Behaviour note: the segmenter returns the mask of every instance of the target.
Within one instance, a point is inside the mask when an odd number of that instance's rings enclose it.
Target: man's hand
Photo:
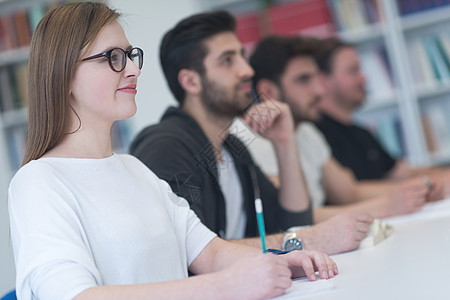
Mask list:
[[[268,99],[252,107],[241,117],[253,131],[268,139],[273,143],[290,141],[293,137],[294,128],[294,124],[289,106],[287,104],[277,101]]]
[[[292,212],[303,212],[308,209],[310,202],[306,182],[304,178],[299,160],[299,156],[295,139],[293,118],[289,107],[287,104],[273,100],[268,99],[256,105],[252,106],[242,118],[255,132],[270,140],[274,148],[278,165],[280,180],[280,184],[278,201],[283,209]]]
[[[441,171],[437,172],[429,177],[430,183],[431,184],[433,188],[428,194],[427,201],[433,201],[446,199],[450,197],[450,171],[446,169]]]
[[[305,248],[321,251],[330,255],[353,250],[358,248],[361,241],[365,238],[370,226],[373,221],[373,217],[365,213],[357,212],[345,212],[337,215],[325,221],[319,223],[311,227],[296,232],[297,234],[303,241]]]
[[[429,191],[427,186],[424,182],[422,176],[417,178],[411,179],[404,182],[397,186],[392,188],[390,192],[383,198],[384,204],[386,211],[386,216],[392,216],[406,214],[414,212],[418,210],[423,206],[427,199],[427,196]]]
[[[304,276],[308,277],[309,280],[313,281],[317,279],[315,272],[318,271],[320,278],[324,279],[328,279],[333,277],[338,274],[338,269],[336,264],[328,255],[318,251],[308,250],[295,250],[279,257],[286,259],[290,268],[292,272],[292,277],[295,278]]]

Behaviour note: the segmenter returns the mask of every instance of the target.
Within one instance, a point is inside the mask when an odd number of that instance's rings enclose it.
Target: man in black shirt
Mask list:
[[[359,126],[352,123],[348,124],[339,122],[325,112],[321,119],[316,125],[322,132],[326,138],[332,150],[334,157],[344,166],[351,169],[358,180],[378,180],[390,177],[390,172],[395,169],[397,162],[382,146],[369,131]]]
[[[353,46],[338,39],[331,38],[320,42],[316,55],[316,60],[320,69],[325,89],[325,94],[320,106],[323,116],[317,125],[326,138],[332,150],[333,156],[344,166],[352,170],[355,176],[359,180],[405,179],[420,175],[429,175],[436,188],[430,197],[435,199],[443,198],[442,189],[438,188],[443,186],[448,177],[448,171],[444,169],[429,168],[425,169],[413,169],[406,161],[392,157],[369,131],[353,123],[353,112],[364,103],[366,95],[365,87],[366,79],[361,70],[358,52]]]

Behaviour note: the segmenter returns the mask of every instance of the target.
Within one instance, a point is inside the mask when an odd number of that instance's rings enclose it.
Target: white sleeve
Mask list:
[[[324,162],[328,161],[331,157],[332,156],[331,149],[326,139],[322,133],[318,129],[315,125],[311,124],[311,129],[314,133],[315,138],[316,136],[317,142],[320,146],[320,149],[322,149],[323,159]]]
[[[47,299],[52,300],[71,299],[84,290],[97,285],[100,278],[90,251],[79,219],[71,201],[72,195],[58,177],[54,175],[50,169],[42,169],[26,166],[14,177],[10,185],[8,200],[11,228],[11,234],[16,264],[17,277],[16,286],[17,294],[19,299]]]
[[[176,232],[184,240],[187,262],[189,266],[213,238],[217,235],[206,227],[197,216],[194,211],[191,210],[187,201],[173,193],[170,187],[166,182],[161,180],[166,187],[169,200],[168,202],[175,205],[172,205],[173,215],[173,221],[177,229]]]
[[[299,127],[297,131],[297,136],[298,146],[300,154],[305,153],[308,158],[316,161],[316,163],[322,167],[331,157],[331,150],[329,145],[322,133],[310,122],[303,122]]]

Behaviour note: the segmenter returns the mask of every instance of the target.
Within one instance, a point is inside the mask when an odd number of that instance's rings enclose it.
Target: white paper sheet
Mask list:
[[[327,292],[331,292],[335,290],[334,278],[326,280],[324,279],[319,279],[315,281],[310,281],[306,278],[301,278],[299,279],[294,279],[291,287],[286,291],[285,295],[275,298],[278,299],[300,299],[321,293]]]

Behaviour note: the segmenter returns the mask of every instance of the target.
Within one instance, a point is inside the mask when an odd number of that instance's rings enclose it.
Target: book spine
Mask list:
[[[424,44],[417,38],[411,41],[410,44],[411,52],[413,53],[411,57],[411,63],[416,64],[419,70],[421,76],[422,84],[425,86],[432,86],[436,84],[437,80],[434,74],[433,68],[424,48]]]
[[[23,47],[28,46],[31,40],[30,26],[28,20],[27,12],[25,11],[19,11],[13,15],[14,23],[18,42],[18,46]]]
[[[10,74],[7,68],[0,68],[0,90],[2,105],[2,110],[3,112],[11,110],[14,108],[13,99],[13,93],[11,89],[10,80]]]

